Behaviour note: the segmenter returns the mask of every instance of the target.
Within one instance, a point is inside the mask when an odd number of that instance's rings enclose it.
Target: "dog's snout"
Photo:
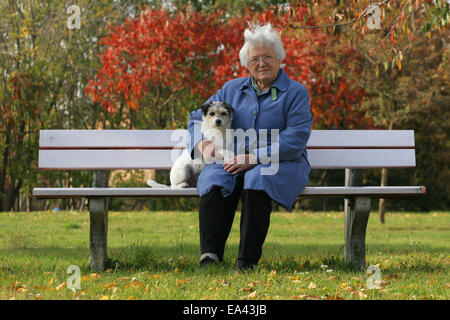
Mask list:
[[[221,119],[216,119],[215,121],[216,125],[221,125],[222,121]]]

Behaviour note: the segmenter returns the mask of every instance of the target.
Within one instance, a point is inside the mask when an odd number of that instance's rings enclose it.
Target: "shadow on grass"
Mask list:
[[[138,242],[122,247],[113,247],[108,250],[108,261],[107,268],[119,272],[124,271],[129,272],[142,271],[163,272],[172,272],[177,268],[186,272],[198,272],[199,246],[192,244],[184,243],[182,248],[174,246],[157,246],[142,242]],[[343,246],[301,244],[296,245],[271,244],[265,247],[262,259],[254,272],[268,272],[275,270],[288,273],[297,272],[307,272],[324,271],[330,268],[334,271],[349,272],[358,271],[345,262]],[[386,271],[391,272],[405,271],[414,272],[447,272],[448,268],[443,264],[437,263],[436,252],[445,253],[447,248],[430,247],[422,245],[419,249],[416,245],[410,252],[407,245],[372,245],[367,248],[372,252],[382,252],[393,257]],[[55,246],[36,248],[8,249],[0,250],[0,255],[16,257],[18,262],[26,257],[46,261],[62,260],[69,261],[86,261],[80,267],[85,270],[89,269],[89,248],[66,248]],[[237,255],[238,249],[237,245],[227,245],[224,261],[211,271],[226,272],[233,270]],[[436,259],[430,260],[431,255]],[[381,262],[382,258],[374,263]]]

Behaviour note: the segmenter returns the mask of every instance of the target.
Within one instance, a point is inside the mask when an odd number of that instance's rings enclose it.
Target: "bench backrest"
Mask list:
[[[39,169],[50,170],[77,170],[88,169],[92,170],[113,169],[170,169],[177,156],[182,152],[186,135],[186,130],[40,130]],[[307,146],[309,161],[313,169],[373,168],[400,168],[415,167],[414,130],[313,130]]]

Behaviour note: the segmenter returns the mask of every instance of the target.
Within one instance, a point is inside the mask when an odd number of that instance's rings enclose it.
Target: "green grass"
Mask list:
[[[29,213],[0,213],[0,299],[234,299],[448,299],[450,252],[450,212],[412,213],[389,213],[384,225],[379,224],[376,214],[371,215],[367,231],[367,265],[377,265],[381,270],[378,289],[370,289],[368,285],[369,273],[348,268],[343,261],[343,247],[344,229],[343,212],[321,212],[273,213],[269,232],[260,263],[256,269],[248,272],[237,272],[233,270],[239,242],[239,215],[237,215],[226,249],[224,263],[199,271],[198,217],[196,212],[109,212],[108,254],[111,260],[107,272],[96,273],[89,269],[89,214],[85,212],[33,212]],[[80,266],[81,290],[71,290],[65,287],[71,275],[65,272],[70,265]]]

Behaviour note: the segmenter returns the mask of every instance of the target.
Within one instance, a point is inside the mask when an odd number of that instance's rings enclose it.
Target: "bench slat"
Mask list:
[[[56,170],[60,169],[69,170],[85,170],[124,169],[170,169],[173,163],[182,151],[178,149],[166,150],[39,150],[39,169]]]
[[[312,169],[341,169],[350,168],[354,169],[373,168],[404,168],[415,167],[415,149],[312,149],[308,151],[308,159]]]
[[[169,188],[35,188],[32,195],[37,198],[71,198],[94,197],[167,197],[172,196],[197,197],[198,195],[196,188],[171,189]],[[426,194],[426,188],[422,186],[393,186],[389,187],[367,186],[362,187],[306,187],[300,195],[300,197],[334,197],[357,196],[362,196],[382,198],[412,196]]]
[[[72,149],[95,148],[141,148],[145,149],[181,147],[185,145],[186,130],[181,129],[177,130],[40,130],[40,149]],[[414,130],[313,130],[307,148],[414,148]]]
[[[182,129],[178,130],[40,130],[40,149],[78,149],[101,148],[125,148],[129,149],[136,148],[147,148],[151,149],[156,148],[163,148],[184,147],[185,143],[186,130]]]
[[[153,150],[140,149],[138,150],[39,150],[39,168],[50,170],[62,169],[69,170],[95,169],[99,170],[104,169],[170,169],[173,163],[182,151],[181,149]],[[308,151],[308,159],[313,169],[370,168],[394,168],[415,167],[415,149],[312,149]]]
[[[413,130],[313,130],[307,145],[310,148],[414,148],[415,146]]]

